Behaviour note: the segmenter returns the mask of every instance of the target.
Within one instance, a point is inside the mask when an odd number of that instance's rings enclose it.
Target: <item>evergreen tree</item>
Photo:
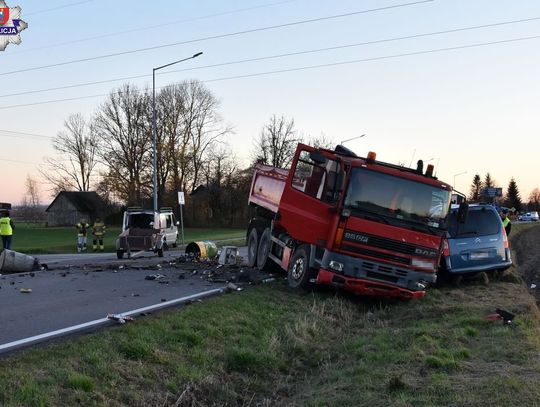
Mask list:
[[[515,179],[512,177],[509,183],[506,194],[505,205],[510,208],[515,208],[515,210],[520,211],[522,204],[518,188]]]
[[[484,181],[484,188],[494,188],[495,186],[495,182],[491,177],[490,172],[486,173]]]
[[[473,176],[473,181],[471,185],[469,196],[469,200],[473,202],[477,202],[481,199],[482,195],[483,187],[483,183],[479,174],[475,174],[474,178]]]

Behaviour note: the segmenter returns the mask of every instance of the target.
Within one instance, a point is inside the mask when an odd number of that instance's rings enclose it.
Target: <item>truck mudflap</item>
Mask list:
[[[361,295],[366,295],[382,297],[392,297],[404,299],[422,298],[427,293],[423,290],[419,291],[413,291],[403,288],[379,282],[358,278],[348,277],[323,268],[321,268],[318,273],[316,281],[317,284],[330,285],[342,288],[350,292]]]

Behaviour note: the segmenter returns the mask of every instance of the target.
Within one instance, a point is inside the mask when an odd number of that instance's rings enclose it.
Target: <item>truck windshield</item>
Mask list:
[[[352,210],[352,216],[368,215],[385,223],[419,225],[427,229],[434,229],[445,230],[450,201],[450,192],[444,189],[417,182],[362,168],[353,168],[345,200],[344,207]]]

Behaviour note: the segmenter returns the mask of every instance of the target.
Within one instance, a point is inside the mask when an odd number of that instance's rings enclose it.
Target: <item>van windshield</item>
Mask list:
[[[449,220],[449,233],[451,237],[461,237],[470,236],[468,237],[494,235],[499,233],[499,231],[501,222],[499,216],[495,211],[486,209],[482,209],[478,210],[469,210],[465,224],[457,222],[457,211],[453,210],[451,213]]]
[[[416,225],[426,228],[438,230],[446,230],[446,223],[450,202],[450,192],[445,189],[362,168],[353,168],[344,204],[344,207],[352,210],[352,216],[380,218],[382,222],[401,226]]]
[[[139,228],[150,229],[153,227],[149,224],[154,221],[154,215],[152,214],[129,214],[127,227],[130,228]]]

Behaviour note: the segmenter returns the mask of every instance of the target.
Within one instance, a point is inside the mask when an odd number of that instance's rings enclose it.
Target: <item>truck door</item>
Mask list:
[[[317,152],[316,161],[310,157],[310,153],[317,150],[305,145],[301,145],[296,152],[280,202],[277,219],[277,224],[283,226],[294,239],[323,247],[327,246],[327,241],[333,238],[332,234],[333,226],[337,218],[337,211],[331,210],[337,205],[338,197],[338,192],[341,188],[342,177],[339,176],[340,168],[339,162],[328,158]]]

